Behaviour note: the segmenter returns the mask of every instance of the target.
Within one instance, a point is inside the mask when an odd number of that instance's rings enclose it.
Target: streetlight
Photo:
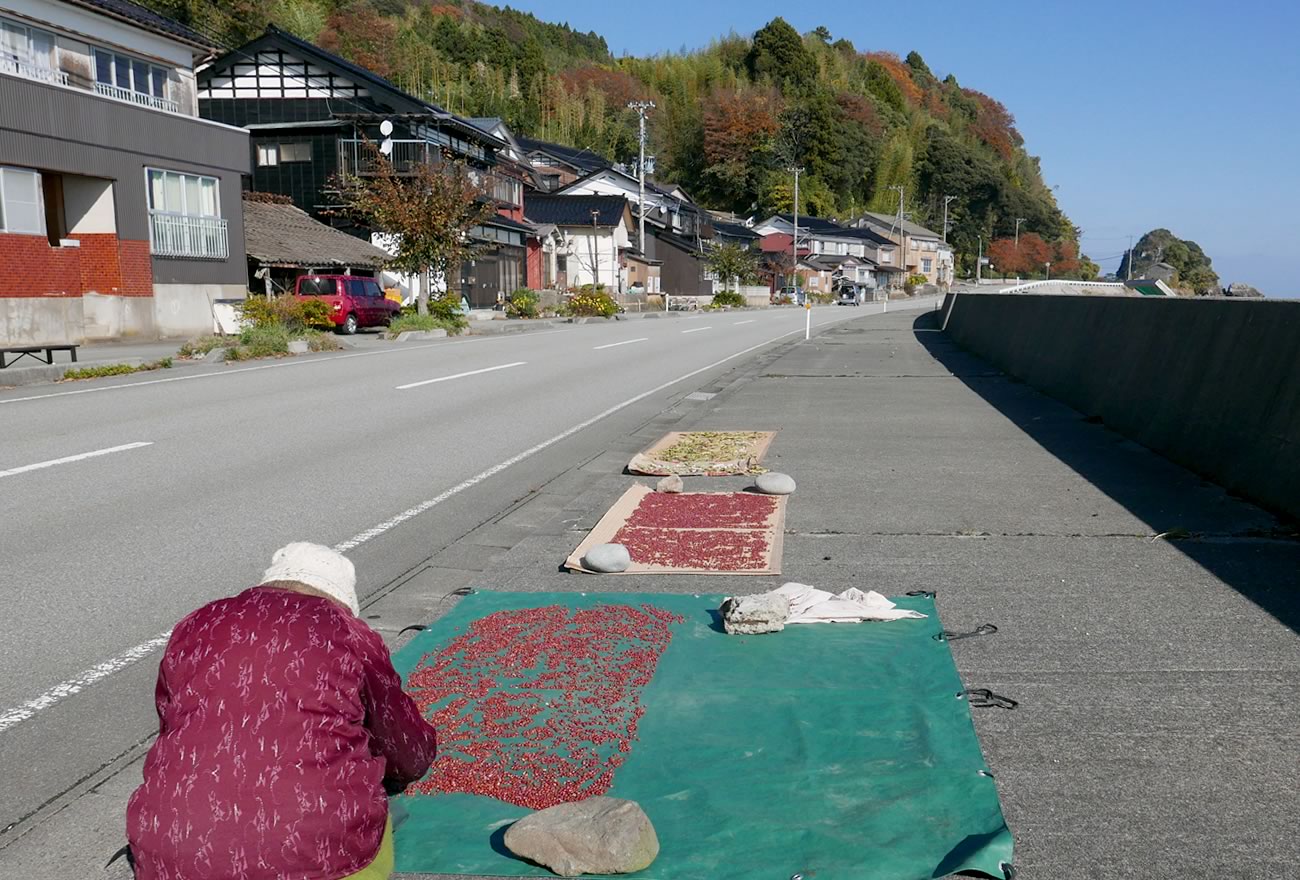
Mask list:
[[[1045,280],[1050,280],[1050,269],[1051,261],[1046,261],[1045,264]]]

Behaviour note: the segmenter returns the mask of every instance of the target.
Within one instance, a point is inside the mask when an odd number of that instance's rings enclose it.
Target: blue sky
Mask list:
[[[1158,0],[1141,3],[1007,0],[977,4],[937,1],[874,4],[829,0],[814,4],[727,0],[661,0],[648,4],[585,0],[511,0],[510,5],[605,37],[614,53],[643,55],[699,47],[730,31],[748,35],[779,14],[803,33],[821,25],[864,50],[919,51],[939,77],[952,72],[963,85],[989,93],[1013,112],[1030,152],[1041,157],[1045,177],[1066,212],[1083,231],[1083,251],[1113,270],[1131,235],[1162,226],[1203,246],[1223,281],[1247,281],[1272,296],[1300,297],[1296,265],[1300,252],[1300,78],[1300,4],[1251,0],[1231,4]]]

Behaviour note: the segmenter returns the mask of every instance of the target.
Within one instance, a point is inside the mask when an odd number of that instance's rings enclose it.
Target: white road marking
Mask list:
[[[154,444],[150,442],[136,442],[74,455],[27,465],[5,470],[0,470],[0,478],[7,477],[64,464],[149,446]]]
[[[625,340],[625,341],[596,346],[592,350],[601,350],[624,345],[648,341],[648,338],[636,338],[638,339]]]
[[[166,644],[171,634],[169,630],[112,658],[85,670],[76,676],[53,687],[38,696],[0,714],[0,732],[27,720],[64,699],[129,666]]]
[[[681,331],[684,334],[690,333],[699,332],[712,329],[712,326],[704,326],[706,327],[694,328]]]
[[[703,367],[668,381],[617,404],[522,452],[477,474],[433,497],[396,515],[389,519],[334,546],[336,551],[345,553],[379,536],[401,524],[425,512],[485,480],[616,413],[625,408],[683,381],[794,334],[804,332],[802,328],[780,335],[742,350]]]
[[[784,333],[720,359],[625,400],[514,456],[487,469],[448,489],[436,496],[334,546],[335,551],[345,553],[379,536],[487,479],[618,412],[652,395],[763,347],[804,331],[800,329]],[[0,713],[0,732],[29,719],[44,710],[127,667],[165,645],[171,634],[170,630],[85,671],[14,708]]]
[[[459,345],[485,343],[514,339],[572,332],[574,328],[565,328],[555,330],[506,335],[413,346],[409,344],[401,348],[378,351],[359,352],[301,361],[283,361],[275,363],[186,376],[180,376],[114,385],[101,386],[9,399],[0,399],[1,405],[77,395],[97,393],[153,385],[220,377],[264,370],[333,363],[347,359],[404,353],[432,348],[445,348]]]
[[[476,375],[498,371],[524,365],[527,362],[513,362],[510,363],[426,380],[396,386],[396,390],[404,390]]]
[[[754,323],[757,319],[748,319],[750,320],[745,320],[734,322],[732,326],[737,326],[745,324]]]

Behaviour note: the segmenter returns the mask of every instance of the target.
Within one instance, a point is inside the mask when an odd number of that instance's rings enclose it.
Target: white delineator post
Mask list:
[[[806,340],[810,339],[811,319],[811,300],[809,296],[805,294],[806,325],[805,336]]]

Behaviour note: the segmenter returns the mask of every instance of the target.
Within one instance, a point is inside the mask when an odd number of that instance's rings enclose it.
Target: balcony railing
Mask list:
[[[116,99],[134,103],[151,108],[173,112],[179,112],[179,105],[174,101],[100,82],[95,82],[94,91],[99,94]]]
[[[420,164],[440,164],[442,160],[442,146],[422,140],[391,140],[392,150],[388,157],[398,175],[411,175]],[[368,176],[376,173],[379,163],[373,151],[379,144],[358,139],[339,139],[339,168],[341,175]]]
[[[222,260],[229,257],[227,222],[224,218],[187,216],[157,212],[150,212],[150,231],[151,251],[154,256]]]
[[[0,73],[7,74],[37,81],[65,85],[70,84],[66,73],[51,68],[10,57],[0,57]]]

